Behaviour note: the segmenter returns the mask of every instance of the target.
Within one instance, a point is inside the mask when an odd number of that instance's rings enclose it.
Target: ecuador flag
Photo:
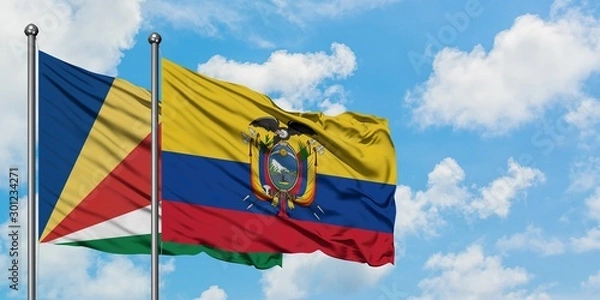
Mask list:
[[[332,257],[378,266],[394,262],[394,238],[396,170],[395,152],[386,120],[356,113],[346,113],[333,117],[317,113],[292,113],[281,110],[266,96],[245,87],[210,78],[184,68],[168,60],[162,59],[163,120],[162,185],[163,239],[172,242],[207,245],[230,251],[309,253],[319,250]]]
[[[121,79],[93,73],[64,62],[45,53],[39,52],[39,100],[39,183],[40,187],[39,228],[41,242],[88,247],[105,252],[121,254],[149,254],[151,242],[150,226],[151,222],[150,195],[151,184],[150,115],[150,92]],[[162,254],[171,255],[206,253],[215,258],[226,261],[254,266],[264,269],[281,264],[282,255],[265,253],[235,253],[197,245],[185,245],[163,242],[160,250]]]

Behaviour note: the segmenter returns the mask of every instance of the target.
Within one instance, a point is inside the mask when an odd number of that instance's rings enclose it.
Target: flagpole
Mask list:
[[[27,139],[27,156],[28,190],[27,194],[28,200],[27,218],[28,224],[28,234],[27,243],[28,249],[27,253],[28,289],[28,300],[35,300],[37,283],[36,281],[37,263],[37,237],[36,233],[37,225],[37,217],[36,212],[37,208],[36,197],[36,133],[37,122],[36,107],[37,102],[36,95],[36,74],[37,64],[36,57],[37,53],[36,44],[36,37],[39,32],[38,27],[34,24],[30,24],[25,27],[24,32],[27,37],[28,50],[27,55],[27,108],[28,112]]]
[[[158,108],[158,59],[159,45],[162,39],[158,33],[154,32],[149,36],[148,40],[151,45],[151,91],[152,95],[151,102],[151,144],[152,174],[151,178],[152,182],[151,201],[151,233],[152,237],[151,248],[151,300],[159,300],[159,260],[158,249],[159,241],[158,237],[159,229],[159,210],[158,187]]]

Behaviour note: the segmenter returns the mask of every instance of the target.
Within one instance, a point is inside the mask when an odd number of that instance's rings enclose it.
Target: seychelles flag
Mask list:
[[[39,226],[40,242],[76,246],[84,246],[105,252],[121,254],[150,254],[151,236],[150,191],[151,187],[150,92],[121,79],[93,73],[53,57],[43,52],[39,52],[39,200]],[[204,252],[215,258],[229,262],[252,265],[260,269],[266,269],[281,264],[282,255],[277,253],[241,253],[221,250],[201,245],[185,245],[163,241],[159,252],[166,255],[196,254]]]

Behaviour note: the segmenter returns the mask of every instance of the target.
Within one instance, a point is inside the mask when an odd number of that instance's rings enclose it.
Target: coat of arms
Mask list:
[[[247,133],[242,131],[242,139],[248,146],[250,165],[250,177],[252,192],[259,200],[270,202],[272,206],[279,207],[279,216],[287,216],[287,209],[293,210],[298,206],[309,209],[316,218],[320,220],[319,213],[324,214],[323,209],[314,202],[316,191],[317,163],[317,156],[324,154],[325,148],[315,140],[317,133],[307,125],[294,121],[290,121],[285,125],[274,117],[262,117],[250,122]],[[254,205],[250,204],[248,209]]]

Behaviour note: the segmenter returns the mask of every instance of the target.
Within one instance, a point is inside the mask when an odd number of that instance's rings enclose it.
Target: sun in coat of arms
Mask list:
[[[268,201],[275,207],[279,206],[279,216],[287,217],[287,209],[293,210],[298,206],[310,209],[313,215],[320,221],[319,213],[324,213],[323,209],[314,202],[316,191],[317,157],[324,153],[325,148],[316,141],[317,134],[312,128],[300,122],[290,121],[285,125],[274,117],[261,117],[249,123],[248,132],[242,132],[242,141],[248,145],[250,165],[250,177],[252,192],[259,200]],[[250,204],[248,209],[254,205]]]

